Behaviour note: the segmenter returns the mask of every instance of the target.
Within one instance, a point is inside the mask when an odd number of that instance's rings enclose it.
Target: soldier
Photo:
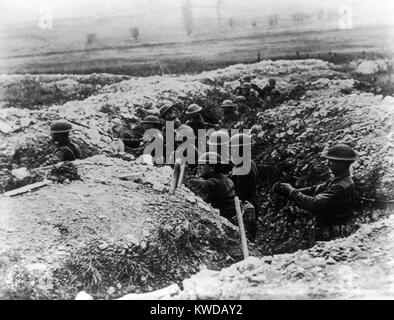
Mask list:
[[[174,123],[174,128],[175,130],[180,127],[181,123],[181,122],[177,117],[174,109],[174,105],[166,105],[162,107],[161,106],[159,117],[164,120],[164,122],[162,128],[162,135],[165,142],[166,137],[167,125],[167,121],[173,121]]]
[[[175,105],[166,105],[162,107],[161,106],[159,117],[165,121],[174,121],[174,128],[176,129],[180,127],[181,123],[181,122],[176,115],[175,108],[174,110]]]
[[[207,129],[208,127],[207,123],[204,120],[201,114],[202,107],[196,104],[190,104],[187,109],[186,114],[190,116],[190,120],[189,120],[185,123],[192,128],[194,133],[197,138],[198,136],[198,129]]]
[[[249,109],[246,98],[244,96],[240,95],[241,96],[236,96],[234,102],[237,106],[237,110],[240,115],[246,114]]]
[[[243,83],[241,86],[241,95],[243,95],[247,101],[248,106],[253,109],[257,109],[261,108],[264,104],[257,91],[255,91],[252,87],[251,83],[247,82],[248,83]]]
[[[57,163],[63,161],[73,161],[82,157],[80,149],[78,146],[70,141],[69,133],[72,131],[72,126],[69,122],[65,121],[59,121],[54,123],[51,127],[51,133],[52,139],[56,145],[56,148],[54,152],[44,164],[44,165],[48,165]]]
[[[218,153],[221,157],[222,161],[221,172],[226,175],[230,173],[232,169],[232,164],[230,160],[230,154],[229,145],[230,137],[227,130],[218,130],[220,131],[213,132],[210,136],[208,141],[209,151]]]
[[[242,93],[242,84],[245,83],[250,83],[252,79],[252,77],[248,75],[243,77],[242,77],[240,81],[240,85],[235,88],[233,93],[236,95],[241,95]]]
[[[186,164],[187,152],[187,148],[193,149],[194,156],[193,163],[189,163],[193,169],[195,167],[192,165],[197,165],[198,157],[198,147],[196,147],[194,143],[190,142],[190,144],[184,144],[189,139],[195,137],[193,130],[191,127],[183,123],[175,132],[175,150],[172,154],[170,158],[170,162],[173,163],[178,162],[182,164]]]
[[[275,102],[276,99],[280,96],[280,92],[276,89],[276,80],[274,79],[269,79],[269,84],[262,89],[258,88],[257,86],[253,86],[253,87],[259,94],[261,98],[268,101],[269,102]]]
[[[197,187],[201,192],[203,198],[215,208],[219,209],[220,215],[226,218],[230,221],[233,222],[236,216],[234,183],[222,173],[221,164],[221,159],[220,155],[214,152],[206,152],[200,156],[198,162],[199,166],[200,178],[190,180],[191,187]]]
[[[257,220],[259,216],[260,206],[258,194],[257,190],[260,184],[260,179],[259,172],[255,163],[251,158],[244,158],[243,161],[250,161],[250,171],[246,174],[241,174],[240,170],[241,166],[246,164],[244,162],[235,164],[231,174],[231,178],[234,184],[236,193],[240,200],[244,202],[247,201],[254,207],[254,216],[250,217],[244,217],[246,227],[252,241],[255,239],[257,231]],[[250,137],[243,133],[233,135],[230,140],[230,145],[233,154],[233,148],[239,148],[238,153],[243,154],[245,146],[251,145],[251,141]]]
[[[137,131],[136,136],[133,137],[129,134],[125,134],[123,139],[122,140],[125,146],[132,149],[139,148],[145,145],[144,141],[144,134],[147,130],[152,129],[156,129],[160,131],[161,127],[161,123],[158,117],[152,115],[148,115],[150,116],[147,116],[140,122],[141,124]]]
[[[355,189],[353,181],[350,175],[350,166],[357,158],[356,152],[350,147],[344,144],[339,144],[332,147],[322,156],[328,160],[328,166],[333,176],[334,177],[322,184],[306,188],[296,189],[287,183],[279,183],[274,185],[273,191],[286,197],[293,201],[298,207],[307,211],[316,217],[317,227],[318,227],[317,240],[328,241],[341,236],[347,236],[352,232],[349,223],[353,215],[353,210],[355,202]]]
[[[237,111],[237,106],[230,100],[224,100],[221,106],[223,117],[220,121],[219,124],[222,128],[230,129],[235,127],[239,120],[239,114]]]

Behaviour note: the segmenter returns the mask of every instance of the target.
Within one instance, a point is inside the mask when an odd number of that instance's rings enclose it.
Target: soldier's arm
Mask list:
[[[75,155],[76,159],[81,159],[82,157],[82,153],[80,148],[77,144],[73,144],[75,149]]]
[[[264,92],[263,93],[263,89],[262,89],[255,84],[253,83],[252,82],[251,87],[261,96],[262,96]]]
[[[65,153],[63,151],[59,150],[49,156],[49,158],[45,161],[43,165],[45,166],[55,164],[59,162],[60,162],[64,161],[65,157]]]
[[[304,188],[296,189],[305,195],[312,196],[316,194],[320,193],[324,190],[326,189],[327,182],[320,184]]]
[[[334,207],[338,205],[338,201],[339,202],[343,201],[345,194],[345,188],[340,185],[333,185],[323,192],[314,196],[309,196],[302,193],[301,190],[294,190],[290,197],[299,208],[307,210],[318,215],[320,212],[325,211]]]
[[[140,139],[124,139],[122,140],[125,146],[129,147],[130,148],[137,148],[141,145],[142,139],[143,138],[138,138]]]

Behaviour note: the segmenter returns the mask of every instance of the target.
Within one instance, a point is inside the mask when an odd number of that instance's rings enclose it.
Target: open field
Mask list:
[[[166,73],[198,72],[237,63],[247,63],[256,62],[260,53],[260,59],[296,58],[299,52],[299,58],[314,57],[330,60],[341,54],[350,54],[354,57],[363,57],[363,52],[370,53],[391,54],[394,50],[394,27],[384,26],[371,28],[363,27],[348,30],[333,29],[324,31],[285,31],[254,34],[250,36],[244,35],[213,39],[197,39],[186,41],[173,40],[165,42],[147,42],[128,44],[120,41],[88,47],[81,44],[77,45],[71,43],[67,50],[61,45],[54,47],[47,43],[40,49],[19,48],[15,45],[15,50],[11,52],[11,47],[3,49],[3,54],[0,60],[0,73],[77,73],[82,74],[96,72],[105,72],[141,76]],[[33,48],[33,44],[28,44]]]

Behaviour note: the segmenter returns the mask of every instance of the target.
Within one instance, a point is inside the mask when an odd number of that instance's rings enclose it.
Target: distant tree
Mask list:
[[[91,33],[87,35],[86,38],[86,42],[89,46],[90,45],[96,41],[96,34],[92,33]]]
[[[187,35],[190,36],[193,34],[194,23],[193,20],[192,7],[191,0],[183,0],[182,10],[182,14],[185,30]]]
[[[253,19],[252,24],[252,25],[254,29],[257,25],[257,22],[254,20]]]
[[[232,29],[234,27],[234,23],[235,24],[233,19],[231,17],[229,20],[229,25]]]
[[[299,24],[303,23],[307,20],[311,19],[311,15],[310,14],[306,14],[301,12],[297,12],[293,14],[292,17],[293,22],[297,23],[295,24]]]
[[[138,40],[140,35],[139,30],[139,28],[137,27],[133,28],[129,31],[131,31],[131,36],[132,34],[133,39],[137,41]]]
[[[272,15],[271,14],[268,18],[268,22],[269,26],[275,26],[277,25],[279,20],[279,16],[276,14]]]

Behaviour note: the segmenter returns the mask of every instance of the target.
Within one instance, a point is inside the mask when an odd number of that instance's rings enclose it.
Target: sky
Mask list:
[[[286,13],[296,12],[302,10],[313,10],[320,9],[338,8],[343,5],[351,5],[357,13],[365,16],[369,19],[378,22],[394,20],[394,0],[0,0],[0,24],[9,24],[36,20],[40,15],[40,9],[46,8],[50,7],[55,18],[86,17],[109,17],[119,15],[148,15],[154,12],[166,15],[179,11],[185,3],[189,2],[192,7],[196,9],[205,9],[205,12],[216,12],[218,4],[224,15],[234,14],[247,17],[252,15],[257,16],[272,13]]]

